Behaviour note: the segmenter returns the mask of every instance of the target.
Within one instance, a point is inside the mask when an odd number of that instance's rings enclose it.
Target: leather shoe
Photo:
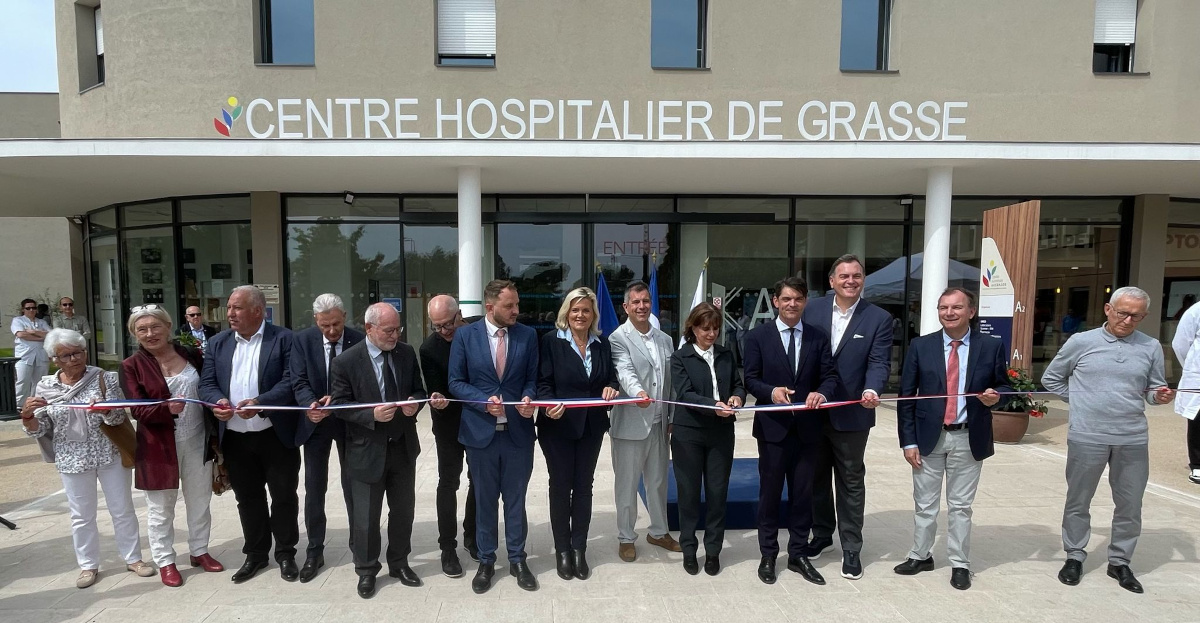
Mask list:
[[[934,563],[931,556],[924,560],[920,560],[909,558],[894,567],[894,572],[901,575],[915,575],[921,572],[934,570]]]
[[[863,578],[863,570],[858,552],[847,551],[843,551],[843,560],[841,574],[843,578],[855,580]]]
[[[804,556],[788,558],[788,569],[801,575],[805,580],[817,585],[825,585],[826,582],[822,575],[812,566],[809,558]]]
[[[453,578],[463,577],[465,573],[462,567],[457,553],[453,550],[444,550],[441,555],[441,566],[443,574],[448,577]]]
[[[527,591],[536,591],[538,588],[538,583],[534,575],[525,561],[510,564],[510,575],[517,578],[517,583],[520,588]]]
[[[619,558],[625,562],[634,562],[637,557],[636,547],[634,543],[620,543],[618,550]]]
[[[683,554],[683,570],[688,572],[688,575],[696,575],[700,573],[700,562],[696,560],[696,554]]]
[[[573,561],[572,552],[556,552],[556,568],[558,576],[564,580],[570,580],[574,578],[575,572],[573,565]]]
[[[486,592],[490,589],[492,579],[494,575],[494,564],[485,564],[481,563],[478,568],[476,573],[472,581],[472,591],[477,594],[482,594]]]
[[[1120,586],[1125,589],[1131,592],[1140,594],[1144,592],[1142,585],[1136,578],[1128,565],[1115,565],[1109,564],[1107,570],[1108,576],[1118,580]]]
[[[814,537],[804,549],[804,557],[813,560],[818,559],[822,553],[832,548],[834,540],[830,537]]]
[[[301,583],[306,583],[315,578],[319,570],[325,563],[322,555],[318,555],[314,557],[308,557],[299,572],[299,579]]]
[[[647,534],[646,543],[660,547],[668,551],[675,552],[681,552],[682,549],[679,543],[672,537],[670,533],[666,533],[661,537],[655,537]]]
[[[224,566],[209,554],[205,553],[198,556],[190,556],[190,564],[194,567],[199,566],[203,568],[205,572],[221,572],[225,570]]]
[[[719,556],[715,555],[710,556],[706,554],[704,568],[705,573],[711,576],[715,576],[720,573],[721,568]]]
[[[467,552],[472,561],[479,563],[480,561],[479,552],[476,546],[471,545],[469,546],[464,546]]]
[[[260,571],[267,568],[268,564],[266,561],[253,561],[248,559],[244,563],[231,577],[232,582],[237,583],[242,583],[254,577]]]
[[[376,577],[373,575],[366,575],[364,576],[360,576],[357,587],[357,592],[359,596],[365,599],[369,599],[375,595]]]
[[[1068,559],[1064,564],[1058,575],[1058,579],[1064,584],[1070,586],[1075,586],[1079,584],[1081,580],[1082,566],[1081,561],[1072,559]]]
[[[952,573],[950,583],[953,588],[960,590],[968,590],[971,586],[971,574],[968,568],[957,567],[952,569]]]
[[[291,582],[296,580],[299,575],[299,570],[296,564],[294,557],[286,557],[280,560],[279,559],[280,575],[286,581]]]
[[[405,565],[392,568],[389,572],[389,576],[400,580],[401,585],[412,587],[420,587],[423,583],[419,576],[409,566]]]
[[[587,580],[590,576],[590,567],[585,556],[585,550],[579,549],[571,551],[572,562],[575,578],[581,580]]]
[[[182,586],[183,580],[175,564],[171,564],[165,565],[159,569],[161,579],[164,585],[171,587],[177,587]]]
[[[775,556],[763,556],[758,569],[758,576],[761,581],[766,584],[774,584],[777,579],[775,567],[776,565],[776,560]]]

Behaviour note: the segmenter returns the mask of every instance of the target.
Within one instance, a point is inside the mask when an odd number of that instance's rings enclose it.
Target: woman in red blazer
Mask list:
[[[223,571],[224,567],[208,553],[211,518],[209,505],[212,491],[212,465],[216,424],[210,411],[199,403],[173,403],[131,408],[130,412],[137,423],[137,450],[135,458],[135,488],[145,491],[148,508],[147,526],[152,555],[164,584],[173,587],[182,586],[182,578],[175,564],[173,521],[179,490],[183,490],[188,522],[190,563],[211,572]],[[127,328],[138,340],[139,349],[122,363],[120,371],[121,384],[127,398],[161,400],[173,397],[197,398],[202,356],[198,350],[183,347],[171,341],[172,319],[162,307],[151,304],[132,308]]]

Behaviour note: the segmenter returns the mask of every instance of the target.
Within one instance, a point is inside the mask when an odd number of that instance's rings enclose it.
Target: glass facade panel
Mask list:
[[[633,198],[627,197],[588,197],[588,212],[611,212],[630,213],[661,212],[668,213],[674,211],[674,198],[668,197]]]
[[[159,228],[132,230],[125,233],[124,265],[127,278],[130,307],[153,303],[164,307],[170,315],[176,329],[181,321],[180,297],[177,288],[176,273],[176,257],[172,227]],[[130,352],[137,347],[130,339]]]
[[[114,232],[117,228],[116,210],[111,208],[91,212],[88,216],[89,232],[94,235],[110,232]]]
[[[887,70],[888,25],[891,0],[842,0],[840,66],[841,70]]]
[[[573,288],[584,285],[585,266],[582,251],[582,225],[576,224],[497,224],[496,229],[496,278],[515,281],[521,299],[519,321],[533,327],[542,333],[552,330],[564,295]]]
[[[594,262],[600,265],[619,321],[624,322],[626,318],[622,305],[625,288],[630,281],[641,280],[649,284],[651,276],[651,261],[655,265],[657,274],[661,329],[676,338],[679,334],[678,253],[672,250],[671,241],[677,238],[677,226],[662,224],[630,225],[623,224],[595,224],[593,230]]]
[[[1121,219],[1121,209],[1126,200],[1122,198],[1087,198],[1083,199],[1047,199],[1041,200],[1041,221],[1065,221],[1110,222],[1119,223]]]
[[[449,294],[459,299],[458,268],[458,228],[453,226],[428,226],[404,225],[406,319],[407,342],[417,348],[433,332],[427,314],[427,305],[430,298],[439,294]]]
[[[342,195],[337,196],[289,196],[285,198],[286,216],[291,219],[300,218],[333,218],[349,220],[395,220],[399,217],[400,203],[399,197],[355,197],[353,204],[346,204]]]
[[[585,212],[585,197],[579,197],[500,197],[499,202],[499,207],[501,212],[531,213],[536,212]]]
[[[432,197],[406,196],[403,200],[403,211],[407,213],[457,213],[458,207],[457,197],[453,196]],[[481,201],[481,212],[496,212],[496,198],[492,196],[482,196]]]
[[[222,329],[228,328],[225,310],[229,293],[234,287],[254,282],[251,261],[251,228],[249,224],[223,224],[219,225],[189,225],[182,227],[182,243],[180,258],[183,269],[183,302],[185,307],[194,305],[201,308],[204,323]],[[278,324],[281,318],[277,316],[271,319]],[[268,313],[278,313],[282,311],[277,309]]]
[[[109,370],[117,370],[125,355],[125,346],[127,335],[124,325],[122,286],[122,269],[116,235],[108,235],[90,238],[91,264],[90,269],[94,339],[97,355],[96,365]]]
[[[347,324],[361,329],[366,308],[372,303],[384,301],[400,304],[404,293],[400,252],[400,224],[344,224],[330,223],[298,224],[292,223],[286,229],[287,260],[290,278],[289,296],[291,329],[299,330],[313,325],[311,310],[313,298],[329,291],[341,297],[347,311]]]
[[[246,195],[241,196],[219,197],[214,197],[199,199],[188,199],[181,201],[181,221],[188,222],[223,221],[247,220],[251,219],[250,208],[250,197]]]
[[[124,227],[133,227],[151,225],[170,225],[172,221],[172,203],[168,201],[124,206]]]
[[[668,68],[692,69],[705,67],[705,49],[707,4],[706,0],[651,0],[651,67],[656,68]]]
[[[982,221],[984,211],[1017,203],[1025,200],[1017,197],[999,198],[963,198],[953,197],[952,202],[952,213],[951,220],[956,221]],[[913,207],[913,217],[914,223],[922,223],[925,218],[925,201],[921,199],[915,199]],[[923,248],[919,246],[915,248]]]
[[[786,198],[765,197],[763,198],[679,198],[678,203],[678,211],[682,213],[725,213],[729,214],[744,213],[769,213],[774,214],[777,220],[786,220],[790,218],[790,200]]]
[[[900,198],[884,197],[880,198],[839,198],[797,199],[796,204],[796,221],[816,220],[829,221],[892,220],[900,221],[905,219],[907,206],[901,205]]]
[[[263,0],[263,17],[269,26],[269,39],[266,43],[262,60],[264,63],[306,65],[313,65],[315,60],[314,15],[314,0]]]

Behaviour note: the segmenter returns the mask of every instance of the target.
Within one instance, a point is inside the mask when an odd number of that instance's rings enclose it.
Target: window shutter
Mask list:
[[[103,33],[101,7],[97,6],[94,12],[96,47],[96,55],[103,55],[104,53]]]
[[[1096,9],[1094,39],[1095,44],[1134,44],[1136,25],[1137,0],[1096,0]]]
[[[495,0],[438,0],[438,35],[439,55],[496,56]]]

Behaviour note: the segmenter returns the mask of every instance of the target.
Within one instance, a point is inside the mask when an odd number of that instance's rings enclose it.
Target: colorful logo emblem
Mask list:
[[[232,96],[227,99],[228,109],[221,107],[221,116],[214,119],[214,127],[217,132],[224,136],[229,137],[234,122],[241,116],[243,109],[240,105],[237,98]]]
[[[990,282],[995,276],[998,270],[994,261],[989,261],[988,269],[982,274],[982,282],[984,287],[990,287]]]

